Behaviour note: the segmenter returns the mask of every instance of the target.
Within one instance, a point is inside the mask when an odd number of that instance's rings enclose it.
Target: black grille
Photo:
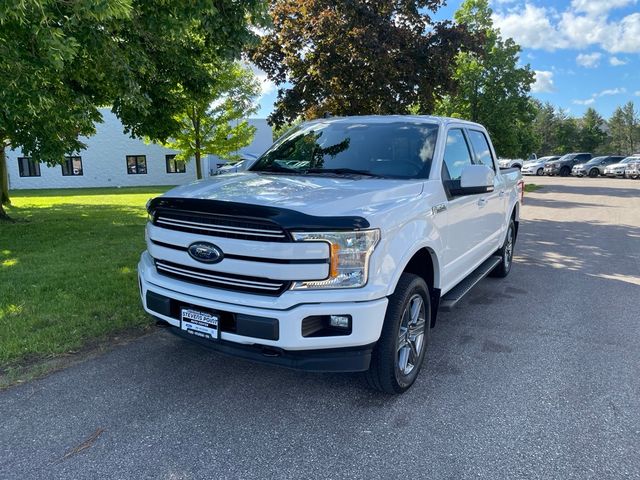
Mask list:
[[[206,270],[159,260],[155,260],[155,264],[157,271],[161,274],[184,281],[200,285],[241,292],[277,296],[281,294],[290,287],[290,282],[286,281],[271,280],[263,278],[238,275]]]
[[[230,216],[218,215],[180,210],[159,208],[154,215],[153,224],[159,227],[198,234],[204,234],[212,236],[246,240],[253,240],[275,242],[289,242],[289,237],[283,229],[274,223],[257,219],[234,218]]]

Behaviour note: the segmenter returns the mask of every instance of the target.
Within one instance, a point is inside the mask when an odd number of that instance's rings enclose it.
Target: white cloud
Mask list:
[[[554,92],[555,88],[553,80],[553,72],[547,71],[535,70],[535,82],[532,86],[532,92],[537,93],[547,93]]]
[[[521,45],[525,47],[537,49],[553,50],[566,47],[565,43],[551,22],[552,12],[543,7],[539,7],[527,3],[523,12],[513,8],[507,14],[494,13],[493,18],[495,24],[501,31],[504,37],[512,38]]]
[[[602,54],[598,52],[595,52],[590,54],[579,54],[576,59],[577,64],[586,68],[594,68],[599,65]]]
[[[261,98],[272,93],[276,90],[276,86],[274,82],[268,79],[267,74],[255,65],[255,64],[247,62],[247,67],[251,69],[260,84],[261,88],[261,93],[260,98]]]
[[[610,65],[615,66],[619,66],[626,65],[628,62],[629,61],[625,59],[621,59],[615,56],[611,56],[609,59],[609,61]]]
[[[575,10],[593,15],[601,15],[613,9],[624,7],[628,6],[628,5],[637,3],[637,0],[572,0],[571,5]]]
[[[591,46],[598,46],[609,53],[633,53],[640,52],[640,13],[636,12],[627,15],[617,21],[609,21],[609,12],[614,9],[637,3],[637,0],[574,0],[567,10],[559,12],[551,8],[539,7],[527,2],[523,7],[510,8],[505,12],[496,12],[493,17],[496,26],[501,29],[503,36],[512,38],[525,48],[552,50],[570,48],[585,48]]]
[[[639,96],[640,98],[640,90],[636,91],[634,94],[635,96]]]
[[[594,104],[597,98],[605,96],[610,96],[622,94],[626,93],[626,88],[616,88],[612,89],[606,89],[599,92],[593,93],[590,98],[582,100],[573,100],[572,104],[580,105],[584,105],[586,106]],[[636,92],[638,95],[640,92]]]
[[[617,88],[613,89],[606,89],[598,93],[597,93],[593,95],[599,97],[606,96],[610,96],[627,93],[626,92],[626,88]]]

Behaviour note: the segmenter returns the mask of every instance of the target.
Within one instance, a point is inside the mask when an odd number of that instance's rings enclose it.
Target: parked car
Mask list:
[[[439,308],[452,308],[473,285],[489,274],[505,278],[511,268],[518,227],[523,181],[518,169],[500,170],[487,130],[477,123],[437,117],[364,116],[321,119],[303,124],[280,138],[248,171],[227,178],[215,177],[174,189],[148,202],[147,247],[138,264],[140,295],[145,310],[165,324],[171,332],[227,354],[293,368],[318,371],[365,371],[370,385],[386,393],[402,393],[413,384],[421,368]]]
[[[544,174],[551,176],[557,175],[564,176],[569,176],[574,165],[585,162],[591,159],[592,155],[589,153],[570,153],[559,158],[558,160],[547,163],[544,168]]]
[[[532,161],[537,160],[537,154],[531,154],[527,160],[519,159],[512,159],[502,158],[498,160],[498,165],[499,163],[500,168],[515,168],[522,169],[524,165],[527,161]]]
[[[216,174],[217,175],[228,173],[235,173],[247,170],[249,168],[254,164],[257,159],[257,155],[251,154],[243,154],[241,160],[235,163],[225,165],[217,169]]]
[[[544,170],[544,166],[550,161],[554,161],[560,158],[559,156],[545,156],[547,157],[542,157],[536,160],[529,160],[525,162],[520,172],[524,175],[535,175],[539,176],[543,175]]]
[[[606,166],[616,163],[624,159],[624,156],[600,156],[592,159],[585,163],[578,164],[572,167],[571,175],[580,177],[588,175],[590,177],[596,177],[604,174],[604,170]]]
[[[625,158],[618,163],[609,165],[605,169],[604,174],[608,177],[624,177],[626,167],[628,163],[636,161],[640,157],[634,156],[630,156]]]
[[[636,179],[640,178],[640,156],[635,160],[631,161],[626,164],[624,177],[627,178]]]

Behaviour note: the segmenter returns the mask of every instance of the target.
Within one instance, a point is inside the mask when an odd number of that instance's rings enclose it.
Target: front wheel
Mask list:
[[[430,336],[430,329],[431,307],[429,288],[422,278],[413,274],[403,273],[393,294],[389,297],[389,301],[381,335],[373,352],[370,367],[366,374],[369,385],[375,389],[390,394],[399,394],[409,389],[416,379],[423,363]]]
[[[543,168],[539,168],[536,172],[537,177],[538,176],[542,176],[543,174]]]
[[[563,167],[560,171],[560,176],[565,177],[570,175],[570,169],[567,167]]]
[[[589,177],[594,178],[598,176],[599,176],[599,170],[596,168],[589,170]]]
[[[512,218],[509,223],[508,229],[504,244],[498,251],[496,255],[500,257],[501,261],[490,274],[490,276],[495,277],[503,278],[507,276],[511,269],[515,243],[515,223]]]

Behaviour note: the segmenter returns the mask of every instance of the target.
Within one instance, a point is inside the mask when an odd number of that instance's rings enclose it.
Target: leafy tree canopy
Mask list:
[[[462,25],[453,25],[449,22],[434,22],[430,16],[443,4],[444,0],[358,0],[343,2],[328,0],[272,0],[269,11],[273,25],[262,38],[260,45],[253,52],[253,60],[280,87],[275,109],[269,120],[277,126],[293,122],[299,117],[316,118],[327,112],[338,115],[407,113],[411,105],[420,104],[425,111],[432,107],[436,96],[454,89],[451,74],[454,56],[464,48],[474,48],[477,42]]]
[[[172,119],[179,124],[179,130],[169,139],[163,142],[164,146],[180,151],[176,158],[185,161],[195,157],[198,178],[202,178],[201,164],[200,160],[203,154],[214,154],[222,158],[234,159],[234,152],[250,143],[256,130],[245,119],[257,110],[255,100],[260,91],[260,86],[253,73],[238,62],[223,62],[215,70],[215,80],[208,95],[188,103],[185,110]]]
[[[238,58],[244,45],[253,39],[250,24],[263,18],[263,3],[259,0],[199,0],[187,2],[180,0],[6,0],[0,3],[0,56],[3,70],[0,76],[0,140],[12,147],[19,147],[35,160],[53,164],[61,162],[64,155],[84,147],[77,136],[95,133],[94,122],[102,120],[97,107],[110,105],[130,133],[137,136],[145,135],[154,139],[166,139],[179,129],[177,115],[191,99],[206,96],[215,80],[211,66],[222,60]],[[6,181],[6,165],[1,161],[0,173]]]
[[[465,0],[455,15],[456,22],[465,26],[476,36],[483,35],[484,41],[482,52],[464,51],[457,54],[453,78],[459,87],[454,94],[444,95],[438,102],[435,109],[437,114],[462,118],[481,123],[489,130],[495,147],[499,155],[508,157],[527,156],[537,148],[535,135],[530,128],[536,111],[528,93],[534,81],[534,74],[528,65],[523,67],[519,65],[520,47],[511,39],[503,40],[498,30],[493,25],[488,0]]]

